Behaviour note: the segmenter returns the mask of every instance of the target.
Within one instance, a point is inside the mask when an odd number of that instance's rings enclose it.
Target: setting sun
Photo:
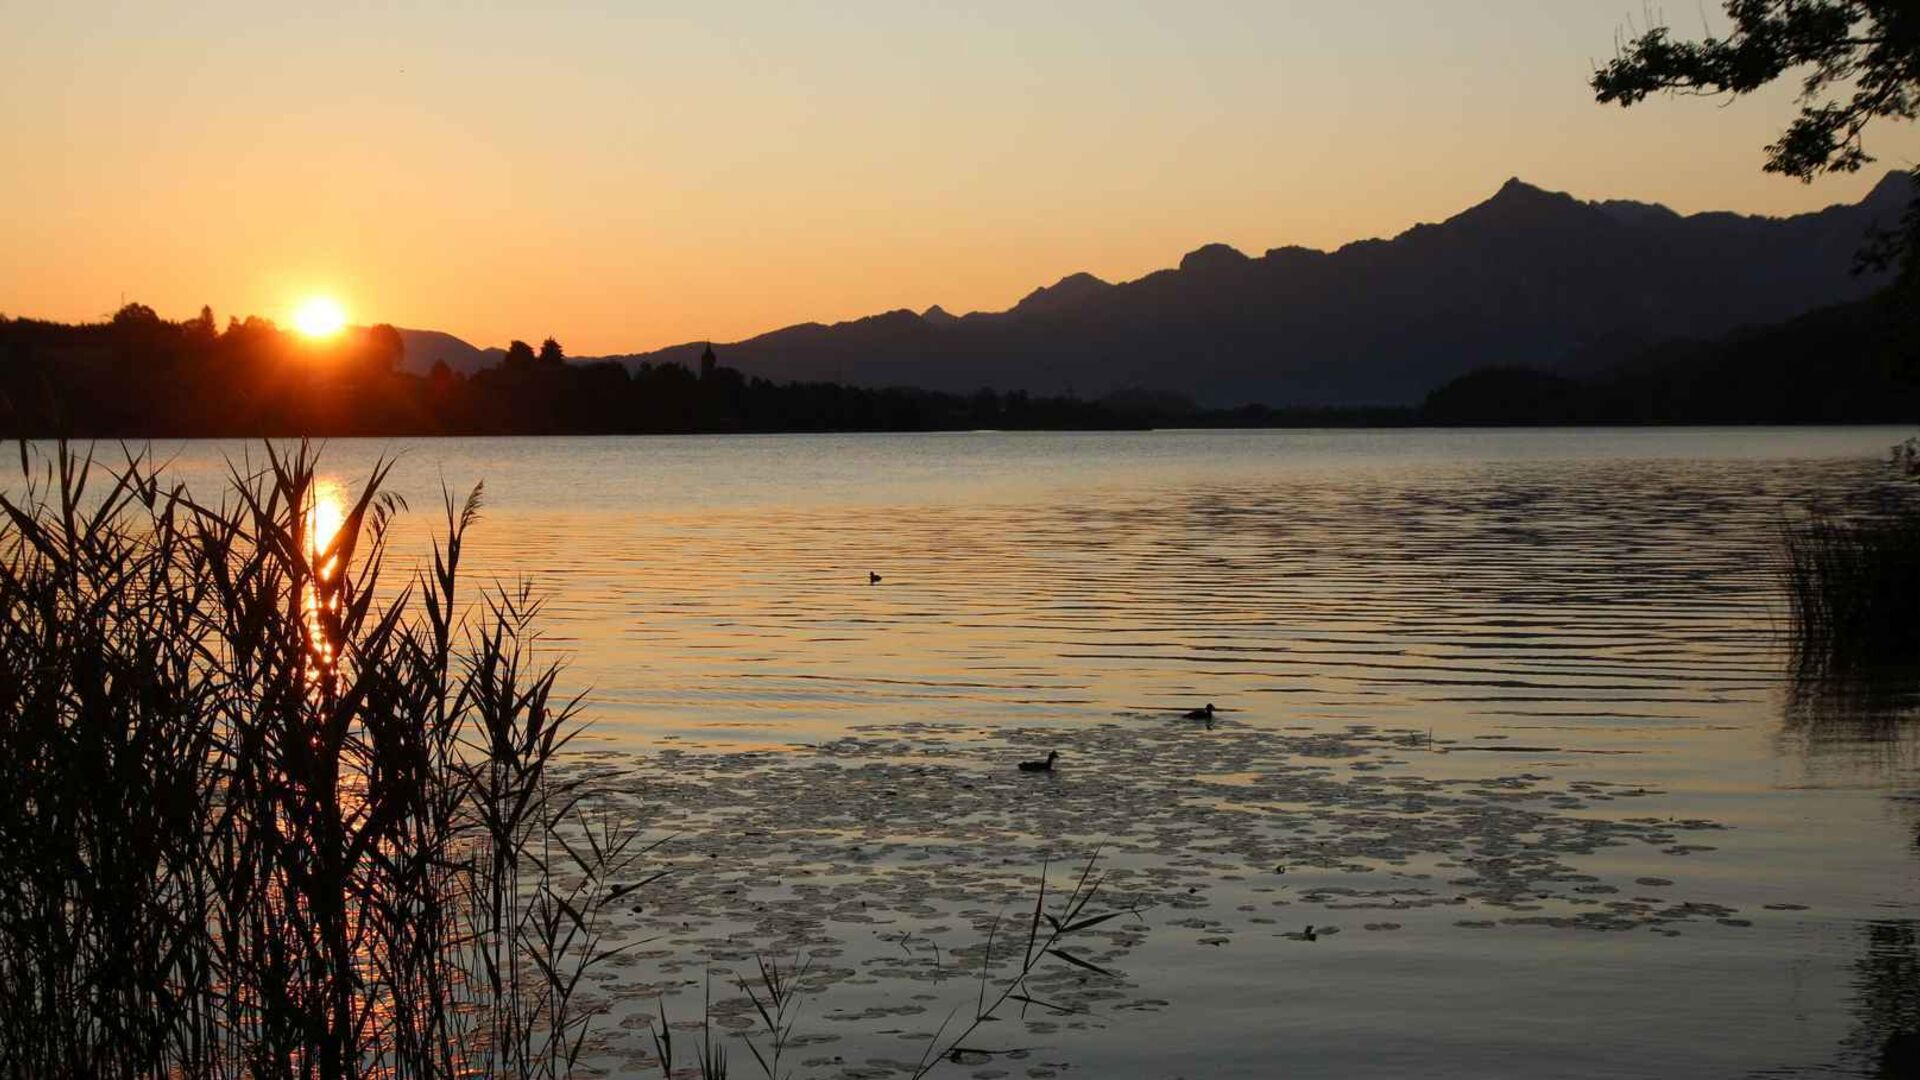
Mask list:
[[[294,313],[294,326],[304,336],[317,339],[330,337],[340,332],[346,324],[347,317],[343,306],[330,297],[318,296],[306,299]]]

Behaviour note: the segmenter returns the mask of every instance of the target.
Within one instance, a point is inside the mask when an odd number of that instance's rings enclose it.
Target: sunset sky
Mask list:
[[[1326,247],[1440,218],[1488,196],[1510,175],[1584,196],[1645,198],[1680,208],[1783,214],[1856,199],[1888,169],[1920,160],[1920,138],[1910,126],[1870,131],[1871,173],[1805,185],[1760,173],[1762,149],[1792,112],[1790,87],[1727,107],[1706,100],[1658,100],[1628,111],[1594,104],[1585,79],[1647,8],[1636,0],[1272,0],[1065,4],[760,3],[429,8],[271,11],[254,4],[147,5],[9,4],[1,47],[0,313],[92,320],[135,298],[172,317],[258,313],[286,321],[306,296],[337,296],[354,319],[446,330],[483,346],[554,334],[575,354],[624,352],[695,339],[731,340],[799,321],[843,319],[894,308],[999,309],[1070,272],[1134,278],[1213,240],[1256,253],[1287,243]],[[1699,32],[1698,7],[1667,7],[1680,32]]]

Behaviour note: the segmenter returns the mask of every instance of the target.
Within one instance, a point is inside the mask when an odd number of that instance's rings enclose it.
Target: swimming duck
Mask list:
[[[1056,750],[1049,753],[1044,761],[1030,761],[1020,762],[1018,767],[1021,771],[1036,772],[1053,772],[1054,763],[1060,753]]]
[[[1184,715],[1185,719],[1198,720],[1212,720],[1217,709],[1212,703],[1208,703],[1202,708],[1188,711]]]
[[[883,580],[881,576],[874,572],[869,571],[869,585],[877,585]]]

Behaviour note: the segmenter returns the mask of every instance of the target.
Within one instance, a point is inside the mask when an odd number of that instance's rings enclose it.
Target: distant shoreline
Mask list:
[[[92,443],[133,442],[203,442],[310,439],[320,441],[403,439],[408,440],[502,439],[603,439],[826,436],[1180,434],[1273,431],[1420,431],[1445,432],[1558,430],[1567,432],[1640,430],[1651,431],[1701,430],[1863,428],[1920,429],[1920,419],[1910,420],[1783,421],[1459,423],[1415,421],[1394,424],[1278,423],[1255,425],[1185,425],[1041,428],[928,428],[924,429],[742,430],[624,432],[385,432],[319,433],[283,432],[201,435],[163,433],[0,436],[10,442],[49,443],[61,440]]]
[[[0,318],[0,438],[163,439],[830,433],[1211,429],[1769,426],[1920,424],[1920,374],[1906,344],[1917,339],[1906,298],[1891,296],[1829,309],[1719,341],[1670,343],[1594,375],[1575,377],[1523,366],[1483,365],[1430,390],[1418,404],[1213,407],[1157,386],[1129,386],[1092,398],[979,388],[968,393],[823,382],[773,382],[721,364],[709,348],[694,365],[571,361],[551,338],[538,351],[519,341],[497,365],[463,375],[438,362],[423,374],[405,369],[404,338],[391,326],[355,328],[323,338],[303,338],[257,318],[216,327],[210,310],[186,322],[168,322],[143,305],[129,304],[106,323],[77,325]]]

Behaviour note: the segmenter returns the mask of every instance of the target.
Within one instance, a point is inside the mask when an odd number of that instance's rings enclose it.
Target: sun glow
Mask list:
[[[331,337],[339,333],[346,325],[347,315],[342,305],[331,297],[315,296],[304,300],[294,314],[293,320],[296,328],[303,336],[313,339],[321,339]]]

